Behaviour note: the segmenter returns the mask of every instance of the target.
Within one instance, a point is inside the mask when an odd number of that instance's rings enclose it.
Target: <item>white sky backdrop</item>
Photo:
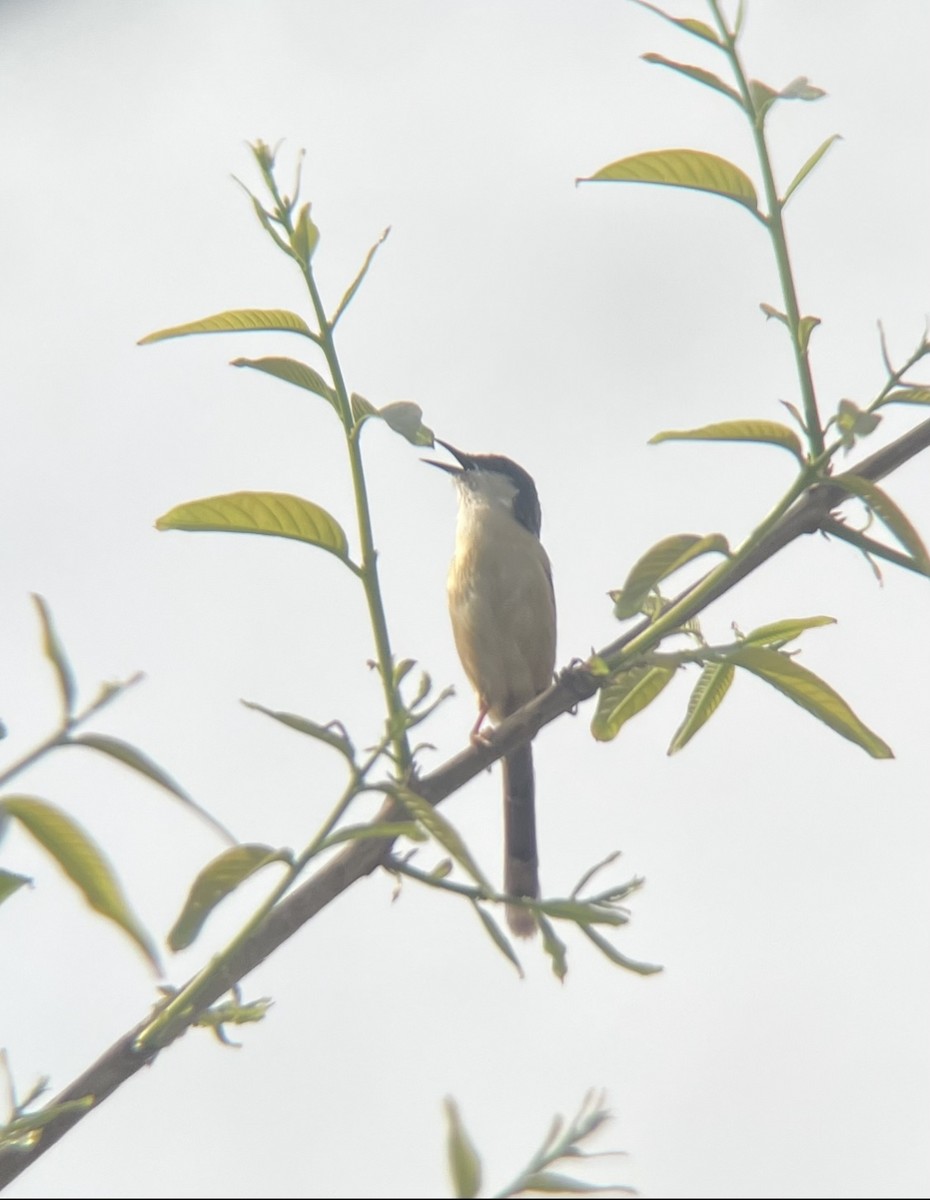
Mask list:
[[[16,755],[49,730],[56,700],[27,593],[47,596],[85,691],[142,667],[149,677],[94,726],[139,743],[245,839],[301,846],[342,783],[336,756],[240,707],[238,697],[347,724],[362,745],[377,736],[379,703],[359,589],[331,557],[279,540],[155,533],[153,519],[179,501],[242,488],[293,491],[325,505],[351,529],[350,490],[331,412],[296,389],[225,365],[234,356],[303,352],[285,337],[193,339],[139,350],[134,341],[151,330],[238,306],[305,307],[297,276],[265,238],[230,172],[256,183],[244,139],[286,137],[281,163],[306,146],[306,192],[323,233],[316,268],[331,307],[384,225],[394,228],[341,331],[348,385],[377,403],[413,398],[439,435],[469,450],[509,453],[536,476],[559,602],[561,662],[617,635],[605,594],[654,540],[681,530],[743,536],[788,484],[791,460],[774,449],[645,445],[652,432],[736,416],[780,417],[777,398],[797,399],[785,334],[757,308],[780,297],[763,230],[737,207],[715,198],[649,188],[573,187],[574,178],[640,149],[695,145],[754,168],[748,134],[725,100],[637,59],[649,49],[717,68],[709,50],[630,4],[526,2],[0,3],[2,356],[0,708]],[[874,762],[770,690],[744,678],[698,741],[671,761],[664,752],[689,694],[684,679],[606,748],[588,737],[589,710],[547,729],[537,741],[542,884],[557,895],[611,848],[623,849],[619,875],[646,875],[620,948],[667,970],[648,980],[611,968],[575,938],[563,987],[533,945],[520,983],[462,903],[409,887],[394,905],[387,876],[362,882],[246,982],[247,996],[274,995],[272,1015],[231,1052],[194,1033],[130,1083],[11,1189],[13,1196],[431,1196],[446,1192],[441,1097],[455,1094],[496,1187],[524,1162],[557,1110],[573,1110],[589,1086],[604,1086],[617,1119],[600,1144],[630,1151],[610,1172],[652,1197],[924,1196],[929,1182],[927,667],[928,584],[889,569],[883,589],[849,548],[812,538],[784,553],[707,615],[708,636],[788,616],[832,613],[840,624],[804,638],[802,662],[828,679],[896,750],[895,762]],[[829,133],[844,135],[788,210],[802,308],[823,318],[812,352],[824,410],[844,396],[867,402],[883,381],[874,322],[882,317],[899,360],[918,342],[930,304],[926,65],[930,4],[756,0],[744,36],[749,71],[779,87],[803,72],[830,94],[816,105],[782,105],[769,124],[782,184]],[[3,906],[0,1033],[22,1087],[41,1072],[63,1086],[147,1010],[153,982],[131,947],[78,904],[42,857],[15,834],[4,843],[4,865],[35,874],[39,886]],[[374,426],[364,436],[394,648],[459,690],[427,729],[434,766],[463,746],[474,710],[448,631],[444,587],[454,519],[454,490],[403,441]],[[111,853],[144,920],[163,937],[194,874],[221,846],[149,784],[76,750],[42,764],[20,786],[69,808]],[[476,781],[444,808],[490,870],[500,869],[498,772]],[[927,457],[901,472],[889,489],[930,536]],[[234,903],[169,970],[180,983],[242,916]],[[890,413],[869,451],[921,415]]]

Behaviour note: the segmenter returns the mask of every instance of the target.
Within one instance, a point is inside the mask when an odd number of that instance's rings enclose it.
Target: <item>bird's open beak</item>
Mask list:
[[[443,447],[458,460],[459,466],[438,461],[425,459],[420,460],[429,465],[433,465],[451,474],[456,475],[474,465],[474,460],[468,455],[449,444],[437,438],[434,443]]]

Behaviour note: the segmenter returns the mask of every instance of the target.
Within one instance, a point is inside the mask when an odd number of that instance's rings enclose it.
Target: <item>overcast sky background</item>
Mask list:
[[[259,186],[244,140],[284,138],[282,165],[306,146],[305,192],[322,235],[315,268],[331,309],[383,227],[393,230],[339,332],[348,385],[375,403],[414,399],[438,435],[470,451],[510,454],[536,477],[559,606],[561,663],[617,636],[607,595],[646,548],[668,533],[721,531],[738,542],[789,484],[792,460],[777,449],[645,444],[653,432],[733,417],[782,417],[777,401],[798,399],[786,336],[757,306],[781,301],[764,231],[739,207],[713,197],[645,187],[574,187],[573,179],[638,150],[693,145],[732,158],[756,176],[749,133],[725,99],[638,59],[649,50],[723,71],[709,49],[634,5],[602,1],[192,3],[0,2],[2,354],[0,706],[12,759],[48,733],[57,705],[28,593],[48,598],[87,700],[101,682],[144,669],[148,678],[91,726],[138,743],[244,839],[301,847],[343,786],[338,756],[240,707],[239,697],[346,725],[362,746],[377,738],[381,711],[360,590],[334,558],[284,540],[156,533],[153,520],[180,501],[241,489],[295,492],[325,506],[352,531],[351,495],[337,426],[327,406],[285,384],[227,367],[233,357],[305,351],[285,336],[201,338],[138,349],[140,335],[230,307],[307,307],[294,269],[269,243],[230,173]],[[543,889],[560,895],[611,849],[624,851],[614,877],[646,876],[619,948],[666,971],[647,980],[613,968],[571,936],[568,980],[559,986],[537,944],[526,947],[522,983],[462,903],[378,876],[359,884],[246,981],[246,997],[273,995],[276,1006],[236,1052],[194,1032],[95,1112],[9,1191],[15,1197],[445,1195],[443,1095],[457,1096],[494,1191],[528,1159],[556,1111],[574,1110],[589,1087],[604,1087],[616,1118],[599,1145],[629,1151],[608,1172],[651,1197],[925,1196],[930,1182],[928,783],[928,583],[888,568],[882,588],[850,548],[818,538],[791,547],[706,614],[710,639],[783,617],[832,614],[839,624],[804,636],[802,662],[831,682],[898,756],[878,763],[757,681],[741,678],[712,722],[680,756],[664,755],[694,680],[681,679],[607,747],[589,738],[590,708],[546,728],[536,743]],[[844,135],[790,205],[789,232],[803,310],[821,317],[812,356],[824,412],[845,396],[865,404],[883,384],[877,318],[898,361],[919,341],[930,306],[930,185],[926,125],[930,6],[917,0],[754,0],[744,33],[747,70],[777,87],[804,73],[830,94],[817,104],[783,104],[769,122],[781,186],[826,136]],[[21,1089],[42,1073],[62,1087],[146,1013],[154,981],[132,946],[83,907],[45,859],[14,831],[3,844],[3,865],[37,879],[2,908],[0,1031]],[[402,440],[373,425],[363,437],[394,648],[458,690],[425,730],[428,770],[463,748],[475,711],[448,629],[444,587],[456,513],[453,488]],[[145,923],[163,939],[196,871],[223,847],[153,786],[92,755],[69,749],[35,767],[16,787],[67,807],[107,849]],[[443,806],[489,872],[500,871],[500,778],[495,770]],[[243,919],[246,897],[218,913],[197,945],[168,964],[180,984]],[[888,490],[930,537],[927,456],[890,480]],[[866,452],[917,422],[920,411],[890,412]],[[697,0],[674,11],[707,18]]]

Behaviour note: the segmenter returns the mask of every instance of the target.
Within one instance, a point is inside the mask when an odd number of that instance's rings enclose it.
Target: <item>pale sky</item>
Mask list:
[[[690,146],[726,156],[758,178],[749,134],[725,99],[638,59],[649,50],[723,71],[706,48],[638,7],[604,0],[444,2],[8,0],[0,4],[2,352],[0,713],[10,730],[3,761],[18,757],[53,727],[56,698],[28,593],[47,597],[87,700],[102,680],[148,675],[91,727],[137,743],[244,840],[302,847],[344,783],[337,756],[243,708],[239,698],[347,725],[360,746],[379,736],[379,700],[361,594],[333,557],[280,540],[155,532],[154,519],[181,501],[237,490],[291,491],[325,506],[352,532],[351,492],[337,426],[322,401],[227,363],[236,356],[303,352],[284,336],[197,338],[138,349],[136,339],[153,330],[239,306],[307,308],[295,270],[268,242],[231,174],[259,187],[245,141],[282,139],[281,164],[306,147],[305,192],[322,233],[315,269],[331,309],[383,228],[393,229],[342,326],[339,347],[350,388],[377,404],[413,399],[437,435],[469,451],[509,454],[536,477],[559,606],[560,664],[618,635],[607,596],[645,549],[669,533],[721,531],[738,543],[789,485],[791,459],[777,449],[646,443],[654,432],[734,417],[783,418],[779,400],[798,400],[786,336],[757,306],[781,303],[773,259],[760,225],[719,198],[646,187],[574,187],[574,179],[638,150]],[[928,785],[928,582],[888,567],[882,587],[850,548],[813,537],[785,551],[705,615],[710,640],[783,617],[829,614],[839,622],[802,638],[800,662],[829,681],[896,752],[878,763],[757,681],[742,678],[707,728],[677,757],[664,753],[686,707],[692,671],[606,747],[589,737],[590,707],[545,729],[536,743],[541,882],[555,896],[612,849],[624,852],[612,878],[646,877],[618,948],[666,969],[648,980],[613,968],[569,934],[569,978],[558,985],[537,943],[525,947],[523,982],[495,950],[465,903],[378,875],[354,887],[244,983],[246,997],[273,996],[271,1014],[231,1051],[194,1031],[106,1103],[10,1189],[11,1197],[447,1195],[442,1097],[456,1096],[494,1192],[528,1160],[556,1112],[573,1112],[589,1087],[605,1088],[615,1119],[598,1146],[628,1152],[601,1170],[650,1197],[925,1197],[930,1180]],[[803,73],[829,96],[776,110],[769,131],[782,187],[826,136],[844,135],[791,202],[787,221],[803,311],[820,316],[811,354],[824,413],[845,397],[866,404],[885,381],[875,323],[882,319],[896,360],[912,352],[930,312],[926,68],[930,5],[913,0],[754,0],[743,45],[748,72],[778,87]],[[92,915],[17,831],[4,841],[2,865],[37,880],[2,907],[0,1033],[22,1091],[40,1074],[61,1088],[142,1017],[156,998],[151,973],[126,939]],[[475,710],[448,628],[444,586],[455,522],[454,489],[402,440],[373,425],[363,439],[394,649],[458,692],[423,730],[427,771],[464,747]],[[15,786],[67,808],[108,851],[142,920],[162,942],[194,875],[222,846],[152,785],[91,754],[69,749],[40,764]],[[442,806],[490,874],[501,871],[500,777],[495,769]],[[196,945],[167,964],[179,984],[231,935],[262,883],[217,913]],[[927,456],[887,482],[888,491],[930,538]],[[917,423],[920,410],[890,412],[863,455]],[[707,19],[701,0],[673,9]]]

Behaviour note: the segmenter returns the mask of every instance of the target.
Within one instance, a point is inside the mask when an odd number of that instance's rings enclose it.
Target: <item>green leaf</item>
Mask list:
[[[745,419],[720,422],[689,430],[671,430],[658,433],[650,439],[650,444],[657,444],[666,441],[675,440],[741,441],[775,445],[788,450],[800,460],[802,456],[800,441],[794,431],[780,423],[766,420]]]
[[[666,667],[638,666],[620,673],[598,693],[597,708],[591,724],[592,735],[599,741],[608,741],[616,737],[623,725],[649,705],[661,692],[673,678],[676,670]]]
[[[833,482],[848,492],[861,498],[870,510],[876,515],[900,543],[912,556],[924,572],[930,570],[930,558],[926,547],[918,532],[906,515],[885,492],[874,483],[849,472],[835,477]]]
[[[728,661],[758,676],[844,737],[858,745],[874,758],[893,758],[893,753],[886,743],[861,722],[845,701],[824,681],[782,652],[758,646],[744,646],[728,654]]]
[[[645,553],[634,565],[623,585],[615,605],[615,616],[620,620],[628,618],[638,613],[647,597],[659,582],[695,558],[711,552],[729,556],[729,545],[720,533],[703,536],[680,534],[662,540]]]
[[[481,1160],[465,1128],[455,1101],[450,1097],[445,1097],[444,1104],[448,1124],[447,1141],[447,1158],[455,1196],[461,1198],[475,1197],[480,1190],[482,1181]]]
[[[495,891],[481,871],[461,837],[449,821],[445,818],[426,800],[413,791],[401,785],[395,785],[390,790],[392,795],[401,802],[415,820],[419,821],[430,834],[489,896],[494,895]]]
[[[527,1192],[538,1192],[557,1195],[587,1195],[606,1192],[620,1192],[630,1195],[637,1195],[634,1189],[614,1184],[599,1184],[582,1181],[560,1173],[547,1170],[531,1174],[522,1180],[521,1194]]]
[[[327,836],[319,847],[320,851],[338,843],[386,838],[392,839],[403,836],[413,841],[420,842],[426,841],[428,836],[420,826],[411,821],[376,822],[346,826]]]
[[[49,607],[41,595],[33,593],[32,597],[38,613],[42,628],[42,644],[43,652],[54,668],[61,696],[64,713],[69,716],[73,714],[76,696],[76,690],[71,667],[54,625]]]
[[[356,393],[352,393],[350,397],[350,405],[354,422],[358,425],[362,423],[366,418],[378,416],[378,409],[363,397]]]
[[[816,101],[827,94],[824,90],[812,84],[806,76],[798,76],[778,92],[779,99],[796,99],[804,101]]]
[[[199,532],[226,532],[256,534],[294,539],[328,551],[357,571],[349,559],[346,535],[336,520],[322,508],[302,498],[287,494],[268,492],[237,492],[184,503],[175,507],[155,522],[158,530],[181,530]]]
[[[842,139],[840,134],[834,134],[829,137],[815,150],[798,171],[786,190],[782,199],[782,208],[790,197],[835,142]]]
[[[753,183],[746,174],[729,161],[709,153],[687,149],[670,149],[658,151],[650,151],[619,160],[601,169],[591,176],[576,182],[635,182],[687,188],[717,194],[741,204],[755,215],[759,216],[757,196]]]
[[[325,399],[338,414],[339,408],[336,393],[317,372],[307,365],[291,358],[270,356],[257,359],[239,358],[232,360],[231,365],[238,367],[248,367],[268,374],[300,387]]]
[[[143,775],[170,793],[215,829],[226,840],[232,843],[236,840],[224,826],[196,802],[172,777],[150,758],[129,743],[107,735],[85,733],[71,736],[62,744],[85,746],[111,757]]]
[[[879,402],[881,406],[892,403],[901,403],[923,405],[930,404],[930,387],[908,387],[898,389],[890,393]]]
[[[579,900],[558,899],[544,902],[540,906],[548,917],[563,920],[568,920],[580,925],[601,924],[618,927],[629,923],[629,916],[624,912],[613,909],[607,909],[599,905]]]
[[[564,981],[568,971],[567,962],[567,947],[556,934],[553,926],[542,913],[536,911],[535,916],[542,935],[542,942],[544,951],[550,959],[553,973],[560,982]]]
[[[723,94],[742,107],[742,100],[738,92],[725,83],[719,76],[702,68],[668,59],[658,53],[647,53],[641,56],[643,60],[652,64],[665,66]]]
[[[330,327],[334,328],[359,288],[367,273],[375,254],[390,232],[390,226],[383,231],[378,240],[369,250],[360,270],[342,297],[330,321]]]
[[[820,318],[815,316],[804,316],[799,319],[797,341],[802,354],[806,354],[809,344],[811,334],[816,327],[822,323]]]
[[[291,240],[291,245],[295,256],[302,265],[308,266],[312,258],[319,240],[319,230],[310,217],[311,206],[309,202],[301,205]]]
[[[704,22],[694,18],[677,18],[666,13],[655,5],[644,0],[634,0],[641,6],[653,12],[668,22],[677,26],[686,32],[719,47],[721,44],[714,30]]]
[[[735,673],[734,667],[727,663],[709,663],[704,668],[690,696],[685,717],[674,735],[666,753],[670,756],[681,750],[716,711],[730,687]]]
[[[399,434],[413,445],[431,447],[434,443],[433,431],[422,424],[422,409],[411,401],[397,401],[383,406],[377,413],[393,431]]]
[[[0,808],[19,823],[51,856],[81,892],[87,904],[122,929],[142,951],[156,971],[160,971],[158,956],[153,943],[131,909],[111,865],[87,832],[80,825],[58,808],[35,797],[15,796],[0,802]]]
[[[785,619],[758,627],[744,637],[743,645],[783,645],[794,640],[808,629],[836,624],[836,619],[829,616],[815,616],[806,618],[792,619]]]
[[[137,345],[146,345],[172,338],[197,334],[259,331],[263,332],[276,331],[297,333],[315,340],[305,321],[298,315],[286,310],[243,309],[227,311],[199,320],[154,332],[140,339]]]
[[[638,962],[624,955],[596,930],[589,926],[580,926],[581,930],[604,955],[612,962],[617,965],[641,975],[651,975],[661,972],[663,968],[658,965]]]
[[[207,919],[218,904],[255,873],[273,862],[289,863],[289,857],[281,851],[261,844],[243,844],[228,849],[208,864],[197,876],[192,885],[181,913],[168,935],[167,941],[171,950],[176,952],[190,946],[202,929]]]
[[[13,872],[4,869],[0,869],[0,905],[24,885],[32,885],[33,880],[29,877]]]
[[[297,731],[329,745],[340,752],[352,764],[355,760],[355,749],[351,740],[338,722],[332,722],[326,725],[321,725],[299,715],[286,712],[271,710],[255,702],[243,700],[241,702],[245,707],[261,713]]]
[[[748,87],[756,119],[763,118],[768,111],[778,98],[778,92],[768,85],[758,80],[748,80]]]
[[[485,929],[496,946],[513,965],[517,971],[520,978],[524,978],[522,967],[511,943],[491,914],[486,911],[480,904],[473,900],[473,906]]]

